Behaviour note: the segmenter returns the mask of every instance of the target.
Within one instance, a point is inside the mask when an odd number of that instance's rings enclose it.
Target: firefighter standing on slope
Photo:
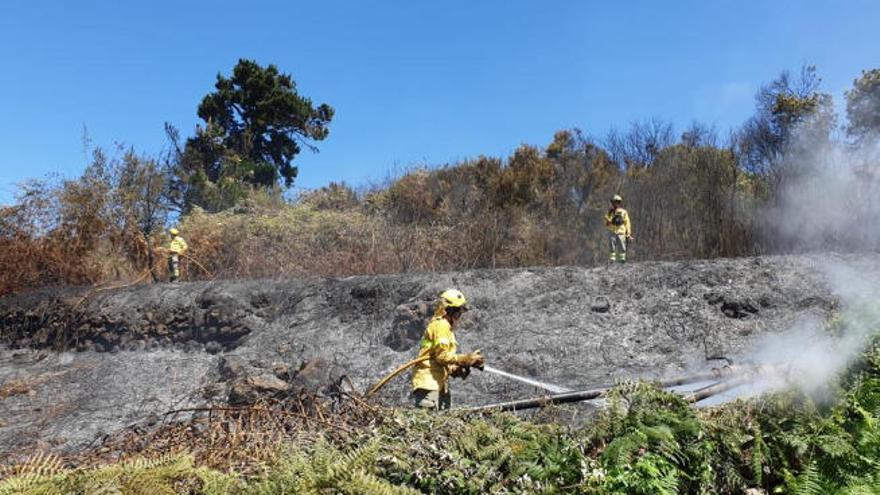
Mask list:
[[[458,290],[450,289],[443,292],[433,317],[426,329],[420,345],[419,357],[431,356],[428,360],[416,364],[412,376],[413,399],[417,408],[443,410],[451,408],[451,397],[448,385],[449,376],[466,377],[472,367],[482,368],[485,361],[479,350],[468,354],[456,354],[457,346],[454,330],[462,315],[467,309],[465,296]]]
[[[633,240],[630,218],[628,212],[622,207],[623,199],[620,195],[616,194],[611,199],[611,207],[606,214],[604,218],[606,227],[609,231],[610,251],[610,261],[625,263],[626,259],[627,244]]]
[[[185,240],[180,235],[178,228],[170,228],[168,231],[172,238],[168,247],[167,250],[169,254],[169,282],[175,282],[179,279],[180,273],[179,269],[180,261],[180,256],[184,254],[188,250],[188,246]]]

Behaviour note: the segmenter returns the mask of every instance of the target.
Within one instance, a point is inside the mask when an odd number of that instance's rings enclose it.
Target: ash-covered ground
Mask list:
[[[154,285],[112,290],[46,290],[0,299],[0,457],[41,449],[71,452],[98,445],[104,437],[135,424],[148,427],[166,419],[166,412],[212,404],[243,404],[264,396],[294,394],[303,389],[329,394],[339,382],[362,391],[413,356],[436,297],[445,288],[458,287],[470,298],[472,308],[457,334],[461,352],[481,349],[493,367],[574,389],[632,377],[654,377],[713,367],[718,357],[739,359],[759,335],[786,330],[803,317],[826,317],[839,303],[816,266],[831,257],[880,276],[880,256],[812,255],[675,262],[649,262],[591,268],[571,267],[473,271],[323,279],[220,281]],[[476,405],[538,394],[533,387],[475,371],[467,381],[452,383],[455,404]],[[394,380],[378,397],[388,404],[408,405],[409,375]]]

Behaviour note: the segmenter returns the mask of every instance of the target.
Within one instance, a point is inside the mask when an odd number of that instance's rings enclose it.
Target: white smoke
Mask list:
[[[739,394],[746,395],[796,386],[818,400],[826,398],[835,379],[863,351],[870,336],[880,331],[880,262],[877,251],[880,246],[880,147],[876,142],[859,146],[835,141],[810,142],[802,137],[784,161],[782,171],[783,183],[775,206],[766,217],[780,237],[777,244],[796,252],[809,252],[808,259],[813,260],[815,270],[839,303],[837,318],[830,320],[823,315],[805,317],[783,333],[769,334],[758,340],[744,361],[762,364],[781,364],[788,370],[783,375],[767,378]]]
[[[773,221],[770,236],[779,235],[779,239],[768,239],[795,251],[814,251],[863,252],[880,248],[880,143],[874,142],[855,145],[834,141],[821,140],[812,143],[806,136],[797,140],[779,166],[780,189],[778,198],[772,198],[777,206],[770,211],[767,220]]]

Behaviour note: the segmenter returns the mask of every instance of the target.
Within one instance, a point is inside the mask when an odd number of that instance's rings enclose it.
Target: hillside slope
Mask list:
[[[786,256],[682,262],[650,262],[592,268],[569,267],[412,274],[331,279],[221,281],[154,285],[101,291],[47,290],[0,299],[0,452],[7,454],[38,448],[78,450],[99,443],[102,437],[134,424],[150,425],[165,419],[165,412],[212,403],[245,403],[262,394],[293,393],[304,388],[329,394],[344,375],[361,391],[395,367],[413,358],[434,298],[443,288],[458,287],[471,299],[473,310],[467,314],[458,337],[462,352],[481,348],[492,366],[571,388],[631,377],[652,377],[711,366],[706,359],[722,356],[738,360],[760,334],[782,331],[809,314],[824,318],[839,304],[815,265],[827,257]],[[535,394],[534,388],[477,371],[467,381],[453,383],[455,404],[476,404]],[[408,380],[400,377],[383,391],[380,398],[391,404],[407,404]],[[880,256],[844,258],[865,272],[880,274]]]

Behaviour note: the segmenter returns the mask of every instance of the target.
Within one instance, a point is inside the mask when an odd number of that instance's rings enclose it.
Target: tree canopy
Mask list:
[[[293,161],[303,148],[317,152],[315,142],[325,140],[335,110],[327,104],[315,105],[311,99],[299,94],[293,76],[280,72],[275,65],[262,66],[253,60],[240,59],[229,77],[218,74],[214,90],[204,97],[198,107],[198,116],[205,122],[179,151],[176,168],[179,203],[188,206],[196,204],[211,210],[226,208],[245,195],[247,186],[269,188],[277,185],[292,186],[299,170]],[[176,141],[176,130],[172,130],[172,141]]]
[[[846,92],[846,107],[849,124],[847,131],[855,137],[875,136],[880,135],[880,69],[873,69],[868,71],[863,71],[862,75],[854,81],[852,89]]]
[[[743,167],[748,171],[769,175],[774,175],[781,163],[781,159],[792,145],[794,136],[811,137],[810,141],[827,140],[835,124],[835,118],[831,96],[819,91],[821,80],[814,66],[804,66],[796,78],[786,70],[767,85],[762,86],[756,95],[756,113],[743,126],[737,134],[737,143]]]
[[[316,150],[311,141],[321,141],[329,135],[328,125],[334,114],[333,108],[326,104],[315,106],[310,99],[298,94],[294,80],[289,74],[280,73],[274,64],[263,67],[251,60],[240,59],[229,79],[218,73],[215,91],[205,96],[198,108],[199,117],[219,130],[224,146],[243,159],[252,162],[255,172],[249,181],[261,185],[271,185],[281,178],[289,188],[298,173],[292,162],[303,146]]]

